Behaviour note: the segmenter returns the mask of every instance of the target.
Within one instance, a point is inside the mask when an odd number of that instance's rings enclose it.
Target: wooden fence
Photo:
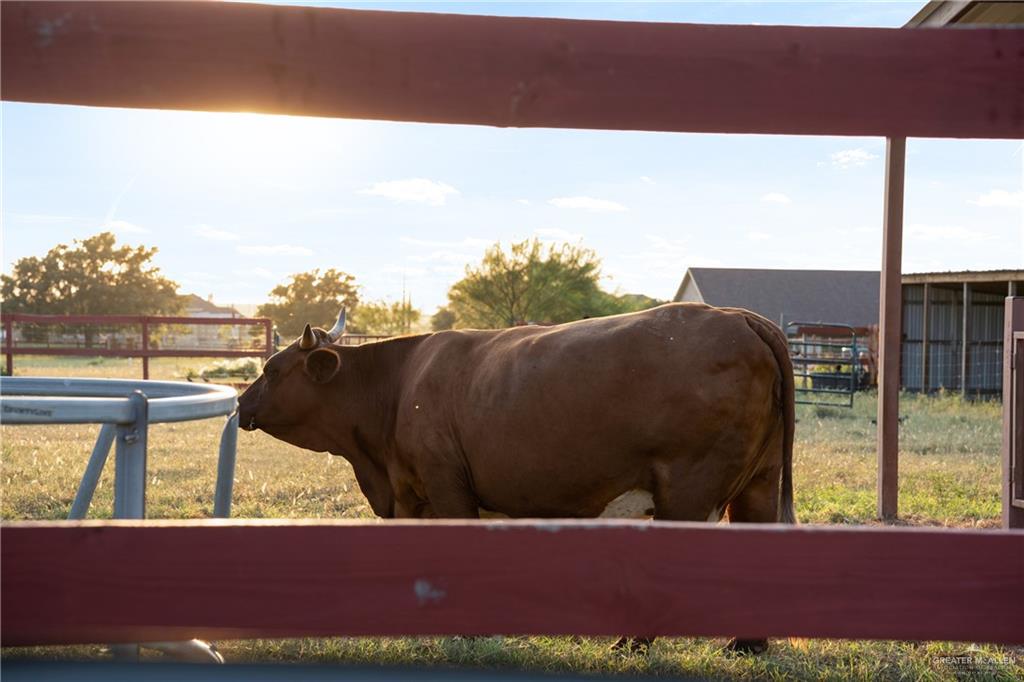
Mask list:
[[[233,111],[487,125],[700,132],[886,136],[887,142],[882,306],[879,512],[887,518],[896,515],[899,357],[899,295],[905,137],[1023,138],[1024,129],[1024,31],[1012,29],[916,30],[662,24],[434,15],[227,3],[4,2],[1,11],[3,99],[99,106]],[[943,639],[1023,643],[1024,534],[1019,531],[698,527],[679,524],[604,523],[291,523],[7,524],[3,544],[3,644],[117,641],[202,635],[230,637],[366,634],[508,633],[801,635],[824,637]]]
[[[226,638],[387,635],[578,634],[582,635],[769,636],[962,640],[1024,645],[1024,533],[1014,531],[713,525],[666,522],[597,521],[321,522],[17,522],[3,528],[2,556],[4,645],[163,640],[193,637]]]

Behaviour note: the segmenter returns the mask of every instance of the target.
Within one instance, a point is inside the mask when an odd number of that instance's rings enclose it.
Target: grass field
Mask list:
[[[775,640],[769,653],[759,657],[731,657],[719,652],[724,640],[666,639],[656,641],[647,656],[625,656],[609,651],[609,638],[498,637],[478,639],[441,638],[351,639],[221,642],[220,649],[230,661],[265,660],[519,668],[613,674],[689,675],[722,679],[952,680],[962,678],[1024,680],[1024,650],[951,643],[847,642],[828,640]],[[967,403],[955,396],[905,397],[902,402],[900,512],[904,524],[991,528],[999,525],[999,461],[1001,407],[996,403]],[[860,394],[853,409],[799,406],[794,474],[798,518],[804,523],[875,524],[874,395]],[[260,433],[241,433],[239,438],[234,517],[369,518],[372,513],[356,486],[349,465],[339,458],[302,451]],[[98,427],[80,426],[28,427],[2,427],[2,496],[0,515],[3,519],[58,519],[66,516]],[[211,515],[220,419],[201,422],[153,426],[150,437],[148,517],[154,518],[202,518]],[[133,370],[122,361],[107,361],[97,365],[61,360],[50,366],[18,364],[36,374],[113,375]],[[102,656],[99,646],[4,651],[5,656]],[[110,518],[112,501],[112,471],[105,472],[89,515],[94,518]],[[203,367],[202,359],[174,368],[168,363],[157,376],[170,379],[182,367]],[[970,668],[950,661],[950,657],[969,655],[977,663]]]
[[[142,379],[143,373],[142,359],[138,358],[94,358],[84,357],[16,355],[14,361],[14,376],[70,376],[74,377]],[[182,358],[161,357],[150,359],[150,380],[184,380],[190,376],[198,376],[204,368],[209,369],[220,363],[233,363],[247,362],[248,358],[231,360],[215,358]]]

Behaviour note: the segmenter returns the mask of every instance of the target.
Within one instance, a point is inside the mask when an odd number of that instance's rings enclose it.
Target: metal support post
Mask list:
[[[129,424],[118,424],[117,429],[117,440],[115,466],[114,511],[114,519],[142,519],[145,515],[146,455],[148,424],[148,402],[144,393],[136,390],[128,397],[133,407],[134,421]]]
[[[94,495],[95,490],[107,460],[117,429],[114,424],[103,424],[101,428],[71,508],[68,518],[70,520],[79,520],[85,518]]]
[[[237,411],[226,419],[227,420],[221,436],[214,506],[214,517],[226,518],[230,516],[235,468],[239,417]]]

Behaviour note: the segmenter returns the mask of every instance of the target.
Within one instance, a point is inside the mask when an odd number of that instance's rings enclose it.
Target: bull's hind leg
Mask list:
[[[779,519],[779,501],[780,471],[781,463],[772,463],[760,470],[734,500],[728,506],[728,516],[730,523],[776,523]],[[727,650],[740,654],[760,654],[768,649],[768,639],[732,639],[727,646]]]
[[[693,486],[692,482],[708,475],[699,466],[687,461],[677,461],[655,468],[654,513],[654,520],[697,521],[718,521],[721,513],[721,490],[704,487]],[[613,650],[626,654],[646,654],[654,640],[653,636],[641,636],[637,637],[621,637],[613,646]]]

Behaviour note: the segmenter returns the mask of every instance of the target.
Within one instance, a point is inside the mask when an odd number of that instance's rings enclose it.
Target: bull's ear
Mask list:
[[[306,374],[314,381],[318,383],[325,383],[331,380],[336,374],[340,368],[341,360],[337,351],[327,347],[321,347],[312,351],[306,356],[304,367]]]

